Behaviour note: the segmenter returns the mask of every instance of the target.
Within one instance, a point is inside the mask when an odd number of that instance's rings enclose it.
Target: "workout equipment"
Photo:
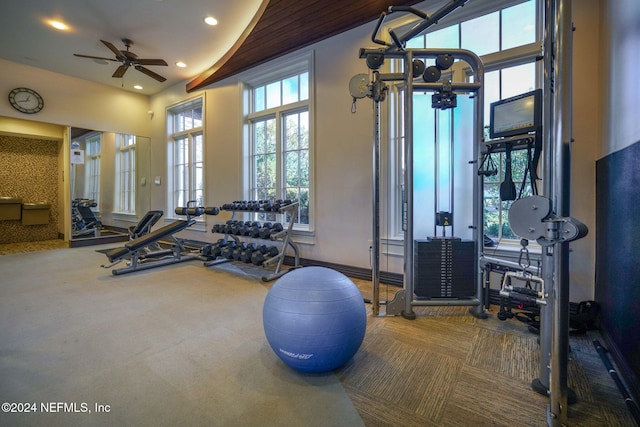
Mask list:
[[[240,256],[240,260],[246,263],[251,263],[252,261],[252,255],[257,249],[257,245],[254,243],[250,243],[241,252]]]
[[[105,254],[111,264],[101,266],[109,269],[127,258],[129,266],[111,270],[114,276],[176,263],[194,259],[200,259],[200,250],[195,251],[187,250],[183,242],[173,235],[187,228],[196,222],[195,218],[204,214],[208,208],[191,206],[196,201],[189,201],[187,207],[177,207],[174,212],[179,215],[185,215],[188,219],[174,222],[158,229],[147,233],[128,242],[122,247],[109,250]],[[161,239],[171,239],[170,248],[162,250],[158,244]],[[214,209],[208,211],[213,213]]]
[[[279,252],[277,246],[268,246],[262,245],[259,249],[255,250],[251,255],[250,262],[258,266],[263,265],[264,262],[269,259],[277,256]]]
[[[410,7],[391,7],[381,14],[372,37],[374,42],[385,47],[374,49],[360,49],[359,57],[365,59],[373,77],[365,90],[361,75],[355,76],[350,85],[353,102],[360,98],[368,97],[373,100],[374,118],[372,200],[373,221],[372,234],[372,285],[373,289],[372,308],[374,315],[379,314],[380,202],[380,102],[384,101],[389,90],[386,82],[396,81],[401,88],[404,116],[403,143],[404,173],[402,222],[404,234],[404,286],[386,306],[386,315],[401,315],[408,319],[415,319],[414,306],[439,305],[467,305],[472,307],[470,313],[480,318],[487,317],[482,308],[483,284],[478,267],[482,221],[480,178],[472,179],[473,201],[474,209],[468,224],[474,254],[470,268],[474,290],[468,298],[441,298],[415,299],[415,266],[414,197],[414,152],[413,93],[432,92],[431,107],[446,110],[457,107],[457,94],[471,94],[474,113],[472,131],[473,148],[469,155],[470,170],[477,172],[480,141],[484,132],[482,84],[484,80],[484,67],[479,57],[466,49],[410,49],[405,47],[407,41],[418,35],[460,6],[465,4],[466,0],[453,0],[430,16]],[[398,35],[393,29],[389,30],[391,42],[378,39],[377,35],[386,16],[395,12],[409,12],[421,19],[406,34]],[[444,71],[452,67],[455,61],[461,61],[469,79],[464,82],[443,81],[443,76],[449,77],[453,73]],[[401,60],[402,72],[382,74],[378,70],[386,58],[396,58]],[[435,60],[435,66],[425,67],[421,79],[418,72],[423,68],[416,61]],[[455,212],[452,206],[448,206],[448,212]]]
[[[262,276],[262,280],[266,282],[281,276],[291,270],[282,270],[287,248],[292,247],[294,258],[293,268],[299,268],[299,252],[296,244],[291,241],[291,233],[299,204],[287,199],[279,199],[274,201],[264,200],[240,200],[223,204],[220,210],[233,211],[232,217],[223,224],[216,224],[212,226],[212,232],[224,234],[225,245],[217,243],[201,250],[201,254],[207,258],[204,266],[212,266],[231,261],[237,261],[265,267],[276,263],[274,274]],[[266,221],[262,223],[253,219],[260,218],[264,219],[273,217],[281,214],[289,223],[285,226],[279,222]],[[243,242],[244,238],[251,239],[260,239],[281,242],[280,249],[273,245],[260,245],[250,240]],[[246,220],[236,219],[237,214],[244,216]]]
[[[103,226],[100,220],[96,218],[91,208],[96,207],[97,203],[92,199],[79,198],[72,200],[72,237],[78,237],[92,234],[97,238],[100,234],[101,230]]]
[[[131,240],[138,238],[150,232],[152,228],[165,213],[161,210],[151,210],[146,213],[143,217],[135,226],[131,226],[128,228],[129,236]]]
[[[277,280],[268,292],[263,307],[263,321],[266,338],[276,355],[286,364],[294,369],[305,372],[327,372],[341,367],[353,357],[360,347],[364,339],[366,327],[366,311],[361,293],[354,283],[346,276],[334,270],[323,267],[308,267],[295,270]]]

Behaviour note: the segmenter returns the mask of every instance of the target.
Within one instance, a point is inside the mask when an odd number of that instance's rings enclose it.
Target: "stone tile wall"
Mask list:
[[[58,179],[59,175],[58,158],[58,142],[50,140],[36,139],[12,136],[0,135],[0,196],[20,197],[24,203],[45,202],[51,205],[49,223],[45,225],[37,225],[23,226],[19,220],[0,221],[0,244],[4,243],[25,242],[47,240],[58,238],[58,227],[59,215],[57,211],[58,203]]]

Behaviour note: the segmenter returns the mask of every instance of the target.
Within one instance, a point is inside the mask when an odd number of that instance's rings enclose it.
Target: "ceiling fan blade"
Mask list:
[[[124,65],[120,65],[113,74],[112,77],[117,78],[119,78],[123,76],[127,70],[128,66]]]
[[[138,59],[137,62],[140,65],[150,65],[163,66],[167,66],[168,64],[162,59]]]
[[[115,54],[116,58],[121,59],[119,58],[123,57],[122,53],[111,43],[107,41],[103,40],[99,40],[106,46]]]
[[[77,57],[78,57],[94,59],[102,60],[106,60],[111,61],[118,62],[118,60],[111,58],[100,57],[87,55],[77,54],[72,54]]]
[[[167,79],[162,76],[146,68],[136,64],[135,69],[149,76],[160,82],[163,82]]]

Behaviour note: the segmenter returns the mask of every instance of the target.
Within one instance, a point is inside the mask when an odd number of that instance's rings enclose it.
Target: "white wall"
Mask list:
[[[640,80],[637,73],[640,68],[640,3],[636,0],[602,0],[602,8],[598,11],[601,15],[603,25],[600,56],[593,58],[594,65],[599,64],[602,70],[601,80],[602,96],[602,142],[598,158],[602,157],[626,147],[640,140]]]
[[[352,100],[348,90],[348,82],[353,75],[367,71],[364,61],[358,58],[358,48],[370,45],[369,39],[372,28],[367,25],[313,45],[304,51],[313,50],[315,61],[315,124],[314,147],[315,232],[311,242],[302,245],[301,257],[368,268],[371,231],[371,156],[372,120],[370,100],[360,101],[358,114],[350,113]],[[243,198],[242,167],[242,104],[240,83],[244,73],[215,84],[206,89],[206,144],[205,161],[207,185],[206,205],[214,206]],[[153,156],[152,168],[161,176],[164,172],[162,165],[166,164],[166,148],[155,145],[164,136],[167,106],[197,95],[185,93],[185,85],[181,84],[168,89],[151,98],[151,108],[155,114],[152,124]],[[182,236],[199,240],[214,241],[221,236],[187,230]],[[161,206],[160,200],[166,196],[165,177],[162,185],[153,188],[152,206]],[[228,218],[228,215],[208,219],[207,230],[214,223]]]
[[[149,103],[148,97],[79,79],[0,59],[0,93],[5,94],[0,103],[0,116],[16,118],[67,126],[147,136],[150,134],[150,120],[147,114]],[[41,112],[29,115],[18,112],[9,105],[6,95],[15,87],[28,87],[37,91],[43,96],[45,105]]]
[[[600,143],[601,128],[599,119],[601,112],[600,93],[598,89],[600,56],[599,41],[601,36],[598,12],[601,0],[573,0],[572,14],[575,30],[573,34],[573,134],[571,174],[571,215],[586,224],[590,232],[585,238],[571,243],[570,264],[570,300],[575,302],[594,299],[595,279],[595,163]]]

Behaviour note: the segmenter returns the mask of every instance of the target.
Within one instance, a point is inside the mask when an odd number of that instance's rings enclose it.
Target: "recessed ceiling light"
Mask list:
[[[134,89],[140,90],[144,88],[140,85],[134,85],[134,87],[133,85]]]
[[[53,20],[53,19],[48,21],[49,25],[56,29],[64,31],[69,29],[68,24],[67,26],[64,22],[57,20]]]
[[[184,68],[188,66],[183,62],[179,61],[180,62],[176,62],[175,66],[176,65],[177,67]]]
[[[211,16],[208,16],[204,18],[204,22],[208,25],[213,26],[218,24],[218,20]]]

